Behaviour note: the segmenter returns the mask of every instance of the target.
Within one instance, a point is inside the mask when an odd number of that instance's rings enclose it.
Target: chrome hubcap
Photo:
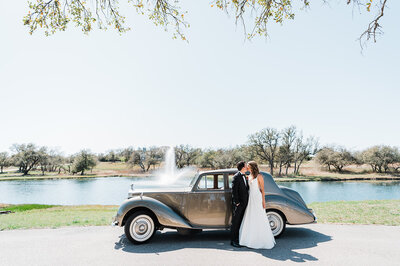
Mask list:
[[[143,242],[149,239],[152,235],[154,231],[154,223],[152,219],[152,218],[147,215],[138,215],[132,222],[130,228],[130,232],[133,239],[139,242]]]
[[[275,212],[267,212],[267,218],[273,234],[275,236],[279,234],[282,231],[283,227],[283,220],[279,214]]]

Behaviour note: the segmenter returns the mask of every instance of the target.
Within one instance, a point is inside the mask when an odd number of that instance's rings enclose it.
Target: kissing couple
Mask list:
[[[232,208],[231,245],[235,247],[240,247],[244,246],[249,248],[260,249],[272,249],[276,243],[265,212],[266,207],[264,185],[264,180],[255,161],[251,161],[246,164],[243,160],[237,164],[238,172],[234,175],[232,183]],[[246,174],[248,171],[251,173],[247,178]]]

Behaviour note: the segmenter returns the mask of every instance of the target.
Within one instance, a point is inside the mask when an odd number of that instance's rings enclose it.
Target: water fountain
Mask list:
[[[178,169],[175,162],[175,152],[174,147],[170,146],[167,151],[165,155],[165,158],[164,165],[163,169],[159,171],[156,175],[159,178],[160,184],[165,185],[177,183],[178,181],[182,181],[186,183],[187,183],[187,180],[182,180],[182,177],[189,177],[189,178],[194,176],[195,170],[193,167],[187,167],[182,169]]]

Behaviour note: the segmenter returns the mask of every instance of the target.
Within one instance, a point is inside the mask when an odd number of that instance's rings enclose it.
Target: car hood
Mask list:
[[[189,192],[191,191],[191,187],[154,187],[156,188],[137,189],[130,189],[128,193],[129,197],[131,197],[143,194],[154,193],[180,193]]]

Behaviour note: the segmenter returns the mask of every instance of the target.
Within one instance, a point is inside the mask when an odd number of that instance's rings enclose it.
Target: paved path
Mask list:
[[[175,231],[167,230],[156,234],[151,243],[145,245],[135,246],[129,243],[125,237],[122,228],[102,227],[69,227],[57,229],[41,229],[6,231],[0,232],[0,265],[134,265],[263,265],[296,264],[337,265],[400,265],[400,227],[351,225],[333,225],[314,224],[304,226],[288,227],[283,237],[277,240],[277,246],[271,250],[253,250],[245,248],[232,248],[229,244],[229,232],[223,231],[207,231],[195,236],[180,236]]]

